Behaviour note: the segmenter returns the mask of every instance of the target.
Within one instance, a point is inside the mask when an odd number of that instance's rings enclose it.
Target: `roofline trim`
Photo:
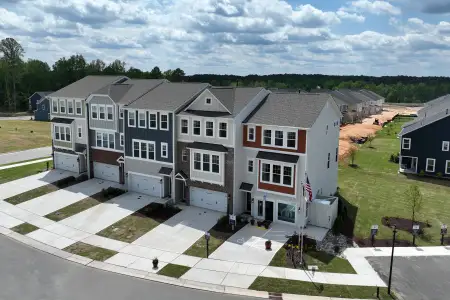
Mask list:
[[[231,116],[232,114],[225,106],[210,90],[211,86],[206,87],[201,93],[197,95],[193,101],[191,102],[190,103],[187,107],[182,110],[185,111],[201,96],[208,91],[220,104]]]

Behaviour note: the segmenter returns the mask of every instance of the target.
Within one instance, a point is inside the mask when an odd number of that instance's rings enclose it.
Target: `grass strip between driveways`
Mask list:
[[[51,158],[47,156],[47,157],[36,158],[28,160],[14,162],[5,164],[1,164],[0,167],[4,167],[18,164],[30,162],[44,159]],[[51,160],[48,160],[48,161],[50,165]]]
[[[169,219],[182,210],[173,206],[167,206],[156,203],[152,203],[132,214],[124,218],[96,234],[101,236],[130,243],[134,241],[160,224]]]
[[[98,261],[104,261],[118,253],[118,252],[112,250],[106,249],[99,247],[94,246],[80,242],[71,245],[62,250],[85,257]]]
[[[25,177],[29,176],[34,175],[40,172],[47,171],[47,162],[43,162],[39,163],[33,164],[2,170],[0,170],[0,184],[19,179]],[[49,160],[49,169],[50,171],[53,166],[53,162]]]
[[[25,223],[18,225],[12,228],[11,229],[11,230],[23,235],[25,235],[29,233],[39,229],[39,227],[33,225],[28,223]]]
[[[70,186],[81,182],[82,181],[77,181],[75,177],[72,176],[65,178],[38,188],[22,193],[3,200],[11,204],[16,205],[27,201],[44,195],[62,189],[66,188]]]
[[[167,276],[176,278],[180,278],[182,276],[189,270],[190,270],[190,267],[174,264],[167,264],[167,265],[157,272],[157,274]]]
[[[297,294],[313,296],[332,297],[367,299],[377,299],[376,292],[377,288],[375,287],[354,286],[340,285],[324,284],[300,281],[284,279],[261,277],[257,277],[256,279],[249,288],[250,289],[275,293],[280,293]],[[395,299],[397,298],[387,295],[387,288],[380,288],[380,296],[378,299]]]
[[[57,211],[51,213],[45,216],[45,217],[49,219],[57,222],[86,210],[97,205],[105,202],[113,198],[121,195],[125,193],[125,191],[117,188],[110,187],[92,196],[85,198],[82,200],[65,207]]]

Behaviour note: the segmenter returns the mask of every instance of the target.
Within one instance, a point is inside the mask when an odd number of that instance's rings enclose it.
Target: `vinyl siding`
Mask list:
[[[92,113],[89,114],[89,120],[90,128],[106,129],[111,130],[117,130],[117,123],[118,125],[117,118],[118,120],[117,115],[115,103],[108,97],[106,96],[93,96],[89,103],[89,110],[91,113],[92,109],[92,105],[109,105],[113,106],[113,116],[114,120],[106,120],[107,116],[107,110],[105,106],[105,120],[94,119],[90,118],[92,117]],[[99,109],[97,109],[98,115],[99,113]]]
[[[80,115],[76,115],[76,103],[75,105],[76,99],[70,98],[56,98],[52,97],[50,103],[50,112],[52,117],[59,117],[76,118],[80,118],[84,119],[86,117],[85,110],[86,112],[85,103],[85,99],[81,100],[81,106],[82,114]],[[52,100],[54,99],[59,100],[63,99],[66,100],[66,113],[59,113],[60,109],[59,108],[59,101],[58,104],[58,113],[53,113],[52,108]],[[67,111],[67,100],[73,100],[74,106],[74,114],[68,114]]]
[[[216,118],[200,117],[188,115],[177,115],[176,120],[177,132],[178,140],[185,142],[195,142],[193,141],[208,143],[219,144],[223,145],[227,147],[234,147],[234,120],[230,118]],[[214,122],[214,137],[209,137],[205,136],[205,122],[206,120]],[[200,120],[201,124],[201,136],[193,135],[193,120]],[[223,122],[227,124],[227,138],[219,138],[219,123]],[[181,134],[181,120],[187,119],[189,127],[188,128],[188,135]]]

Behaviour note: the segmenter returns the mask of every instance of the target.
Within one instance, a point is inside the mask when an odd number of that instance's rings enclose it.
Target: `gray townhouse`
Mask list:
[[[123,76],[87,76],[47,96],[50,101],[50,114],[54,168],[71,171],[77,173],[82,173],[87,171],[87,138],[88,132],[86,106],[86,100],[91,94],[99,89],[112,83],[119,83],[128,79]]]

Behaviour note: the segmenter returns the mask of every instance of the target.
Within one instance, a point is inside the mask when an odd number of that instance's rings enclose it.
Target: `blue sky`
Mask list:
[[[125,60],[128,66],[149,70],[156,65],[163,69],[181,67],[187,74],[202,73],[235,74],[310,73],[349,75],[389,75],[450,76],[450,0],[305,0],[135,0],[2,0],[0,6],[0,38],[14,37],[24,46],[27,58],[38,58],[52,64],[60,57],[80,53],[89,60],[99,58],[107,62],[117,59]]]

